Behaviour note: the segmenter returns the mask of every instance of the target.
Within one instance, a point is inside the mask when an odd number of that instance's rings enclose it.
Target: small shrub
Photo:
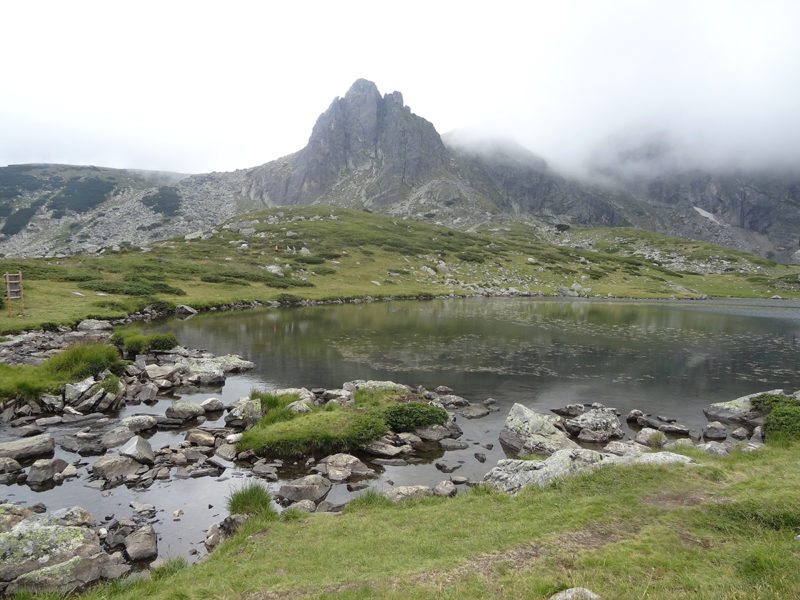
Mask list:
[[[446,411],[442,408],[421,402],[410,402],[406,403],[399,403],[393,404],[384,409],[383,416],[386,423],[394,432],[404,432],[413,430],[418,428],[431,426],[437,424],[441,425],[447,422],[448,416]]]
[[[277,300],[280,304],[285,305],[289,305],[297,303],[303,299],[295,295],[286,293],[282,293],[278,295]]]
[[[485,259],[484,255],[471,251],[465,251],[456,254],[456,256],[459,260],[467,262],[479,263],[483,263]]]
[[[785,403],[781,403],[774,406],[765,418],[763,428],[765,436],[769,439],[775,437],[781,437],[787,439],[800,440],[800,405]]]
[[[647,442],[648,446],[656,449],[663,448],[667,441],[666,435],[660,431],[656,431],[649,435]]]
[[[177,337],[173,333],[163,334],[155,333],[145,336],[146,346],[147,350],[166,351],[170,350],[178,345]]]
[[[303,256],[301,255],[294,258],[294,262],[305,264],[311,264],[315,265],[322,264],[326,261],[322,256]]]
[[[125,339],[123,348],[126,356],[131,357],[144,353],[145,349],[145,339],[143,335],[135,335]]]
[[[59,324],[54,322],[46,322],[41,324],[40,328],[44,331],[49,332],[57,332],[59,328]]]
[[[162,282],[153,282],[151,285],[155,292],[168,294],[180,296],[185,296],[186,292],[180,288],[174,287]]]
[[[118,351],[112,346],[104,344],[77,344],[48,359],[42,366],[48,372],[62,376],[68,380],[76,381],[87,377],[91,375],[95,376],[107,369],[121,373],[122,365]]]
[[[776,404],[787,402],[787,397],[781,394],[772,394],[764,393],[755,397],[750,400],[751,406],[756,410],[768,414]]]

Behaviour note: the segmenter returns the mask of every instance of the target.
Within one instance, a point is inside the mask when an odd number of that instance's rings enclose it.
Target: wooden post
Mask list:
[[[22,276],[21,272],[15,274],[5,273],[4,277],[5,281],[6,294],[6,298],[8,305],[9,316],[12,316],[12,300],[19,300],[19,314],[23,314],[24,310],[24,304],[23,291]]]

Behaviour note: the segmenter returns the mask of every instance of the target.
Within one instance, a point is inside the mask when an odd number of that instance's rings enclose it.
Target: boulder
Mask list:
[[[0,458],[5,457],[21,460],[52,454],[55,447],[55,441],[53,436],[49,434],[42,434],[6,442],[0,443]]]
[[[215,454],[223,459],[228,461],[232,461],[236,459],[237,451],[235,445],[226,443],[222,444],[215,449]]]
[[[187,305],[177,305],[175,308],[175,316],[181,318],[185,318],[193,316],[199,312],[197,310]]]
[[[400,456],[404,454],[409,454],[413,452],[413,448],[407,445],[397,446],[390,444],[380,440],[377,440],[365,445],[361,448],[368,453],[376,456],[383,457],[392,458]]]
[[[575,403],[573,404],[569,404],[563,407],[552,409],[550,410],[557,415],[564,417],[572,418],[577,417],[582,414],[587,410],[585,405],[581,403]]]
[[[124,542],[125,552],[129,559],[134,562],[154,559],[158,556],[157,543],[157,539],[155,531],[151,525],[147,525],[136,530],[126,537]]]
[[[215,397],[207,399],[200,403],[200,405],[206,413],[211,412],[218,412],[224,410],[224,405],[221,400]]]
[[[714,441],[718,441],[727,439],[728,431],[726,427],[719,421],[713,421],[703,427],[702,434],[704,439]]]
[[[747,429],[743,427],[739,427],[732,431],[730,435],[733,439],[740,440],[745,440],[749,438],[750,434]]]
[[[374,475],[374,471],[357,458],[348,454],[340,453],[323,458],[315,468],[317,472],[325,476],[333,482],[337,482],[346,481],[353,477],[360,478]]]
[[[0,563],[0,582],[11,582],[25,574],[47,566],[58,565],[76,557],[88,557],[101,552],[98,536],[93,529],[95,523],[90,514],[80,507],[72,507],[55,511],[49,514],[32,515],[16,523],[8,532],[0,533],[0,554],[4,558]]]
[[[727,447],[723,444],[717,441],[710,441],[705,443],[699,444],[695,447],[698,449],[710,454],[723,457],[729,455],[729,451]]]
[[[305,499],[293,503],[287,507],[287,510],[294,510],[305,513],[312,513],[316,511],[316,506],[315,502],[309,499]]]
[[[298,396],[298,400],[301,402],[306,402],[310,404],[314,403],[316,398],[314,394],[309,390],[305,388],[285,388],[271,391],[270,394],[277,396],[294,395]]]
[[[420,428],[413,431],[415,435],[425,442],[438,442],[445,438],[451,437],[451,432],[447,427],[440,425],[434,425],[426,428]]]
[[[281,486],[277,494],[277,496],[291,502],[295,502],[306,499],[316,502],[324,498],[331,488],[331,482],[320,474],[312,474],[288,482]]]
[[[481,418],[489,414],[490,412],[489,408],[485,405],[481,404],[470,404],[462,408],[459,412],[464,418],[470,419],[474,419]]]
[[[545,486],[557,479],[592,470],[597,467],[605,461],[610,462],[610,456],[591,450],[579,448],[558,450],[544,460],[529,460],[505,459],[498,461],[497,466],[490,470],[484,478],[484,482],[502,491],[513,493],[529,485]]]
[[[433,489],[433,493],[435,496],[446,497],[450,497],[456,495],[457,491],[456,486],[452,481],[444,480],[436,484],[436,485]]]
[[[105,456],[98,459],[91,467],[94,475],[99,478],[107,481],[113,485],[121,482],[135,474],[141,465],[135,459],[125,456]]]
[[[10,503],[0,503],[0,532],[8,532],[19,522],[35,514],[30,509]]]
[[[248,429],[260,420],[262,416],[262,408],[259,400],[247,397],[243,397],[238,400],[230,411],[225,417],[225,422],[228,426],[239,429]]]
[[[440,440],[439,444],[442,449],[446,451],[451,450],[461,450],[469,448],[469,443],[465,442],[448,438]]]
[[[121,424],[128,428],[128,429],[134,433],[139,433],[139,432],[155,428],[159,422],[153,415],[132,415],[122,419]]]
[[[298,414],[311,412],[312,410],[311,406],[309,402],[304,400],[298,400],[291,403],[287,405],[287,409],[292,412]]]
[[[510,410],[500,434],[500,441],[507,446],[517,452],[544,455],[549,455],[564,449],[577,449],[578,445],[568,438],[566,434],[554,425],[561,420],[557,417],[536,412],[516,402]]]
[[[400,486],[383,491],[382,495],[393,502],[399,502],[411,499],[429,497],[433,496],[433,490],[429,486],[421,485],[414,485],[410,486]]]
[[[62,472],[68,465],[66,461],[56,458],[48,458],[46,459],[37,459],[30,468],[26,481],[29,486],[40,486],[48,482],[52,482],[55,475]]]
[[[215,435],[203,429],[194,428],[196,429],[190,429],[185,435],[184,441],[196,446],[214,446],[215,442]]]
[[[76,326],[77,331],[88,332],[96,332],[111,331],[113,328],[112,324],[108,321],[92,319],[85,319]]]
[[[166,417],[172,419],[179,419],[185,421],[204,415],[205,411],[200,405],[186,400],[180,399],[174,401],[165,411]]]
[[[645,446],[656,448],[662,447],[666,441],[666,437],[664,433],[654,429],[645,427],[638,432],[635,438],[636,442]]]
[[[134,432],[126,425],[119,425],[105,432],[100,439],[99,443],[103,448],[107,449],[119,446],[125,443],[135,436]]]
[[[618,439],[623,437],[622,427],[614,409],[608,408],[592,409],[565,421],[565,426],[570,435],[577,436],[584,442],[605,443],[612,439]]]
[[[690,431],[689,427],[679,423],[674,419],[667,419],[660,416],[647,415],[641,414],[634,421],[641,427],[648,427],[666,433],[676,435],[689,435]]]
[[[447,394],[443,395],[438,395],[437,400],[444,408],[466,407],[471,404],[464,398],[453,394]]]
[[[119,450],[120,456],[129,457],[142,464],[153,465],[155,457],[150,443],[142,437],[136,436],[130,440],[123,446]]]
[[[172,381],[180,371],[180,367],[175,364],[165,364],[161,365],[157,364],[148,364],[143,368],[149,379],[154,380],[152,381],[163,379]]]
[[[769,394],[783,394],[783,389],[775,389],[769,391],[756,393],[740,397],[730,401],[711,404],[703,408],[703,412],[710,421],[718,421],[731,424],[742,425],[752,428],[762,424],[764,414],[754,409],[750,401],[753,398],[764,393]]]

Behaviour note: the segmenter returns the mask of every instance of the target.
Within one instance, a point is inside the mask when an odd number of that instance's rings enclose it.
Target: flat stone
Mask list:
[[[147,525],[136,530],[125,538],[125,553],[132,562],[147,560],[156,558],[158,554],[156,533],[151,525]]]
[[[188,442],[194,445],[201,446],[214,446],[216,437],[211,433],[205,430],[194,428],[196,429],[191,429],[185,434],[184,441]]]
[[[560,417],[538,413],[516,402],[510,410],[500,434],[500,441],[510,448],[520,453],[549,455],[559,450],[579,448],[577,444],[568,438],[566,434],[554,425],[560,421]]]
[[[62,459],[54,458],[40,459],[35,461],[29,470],[26,482],[29,486],[37,486],[52,481],[55,474],[59,473],[67,467],[68,463]]]
[[[451,481],[444,480],[437,483],[433,489],[433,493],[435,496],[446,497],[450,497],[456,495],[457,492],[456,485]]]
[[[490,413],[489,408],[482,404],[470,404],[462,409],[458,412],[465,418],[470,419],[475,419],[484,417]]]
[[[204,415],[205,411],[200,405],[186,400],[181,399],[175,401],[166,409],[165,414],[168,419],[179,419],[183,421],[195,418]]]
[[[318,474],[312,474],[288,482],[281,486],[277,495],[282,498],[291,502],[296,502],[300,500],[307,499],[317,502],[325,497],[331,488],[331,482],[324,477]]]
[[[461,450],[469,448],[469,444],[463,441],[446,438],[439,441],[439,444],[442,449],[447,451],[456,450]]]
[[[5,457],[21,460],[52,454],[55,447],[55,441],[53,436],[49,434],[42,434],[24,438],[17,440],[0,443],[0,458]]]

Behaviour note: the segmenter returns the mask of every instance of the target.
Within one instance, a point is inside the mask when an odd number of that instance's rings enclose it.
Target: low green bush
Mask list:
[[[755,410],[765,413],[763,428],[765,438],[770,441],[783,440],[800,440],[800,399],[780,394],[761,394],[751,399],[751,405]]]
[[[383,410],[383,417],[387,425],[395,432],[404,432],[423,427],[428,427],[437,424],[441,425],[447,422],[448,416],[447,412],[442,408],[425,403],[412,401],[392,404]]]
[[[120,328],[115,331],[111,338],[111,342],[123,351],[125,355],[130,358],[134,357],[139,354],[144,354],[154,351],[167,351],[179,345],[177,337],[171,333],[164,334],[160,333],[154,333],[145,335],[137,328]]]

